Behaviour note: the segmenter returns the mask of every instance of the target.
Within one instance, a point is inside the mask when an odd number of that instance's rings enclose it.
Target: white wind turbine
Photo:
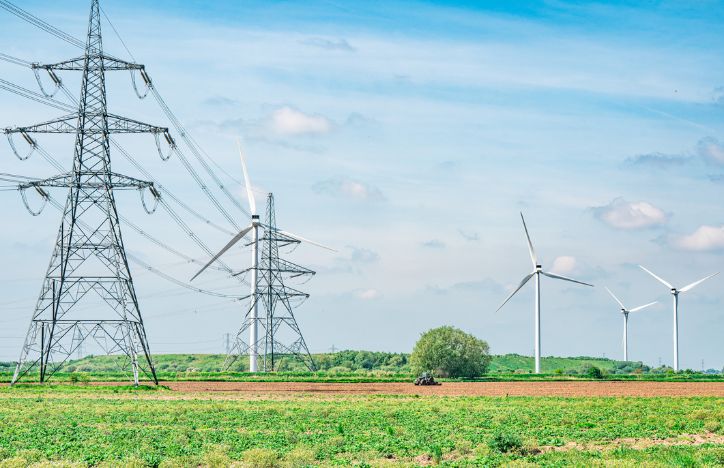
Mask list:
[[[251,218],[251,224],[240,231],[202,268],[191,278],[191,282],[197,277],[232,247],[250,232],[252,233],[251,245],[252,249],[251,284],[251,292],[250,296],[252,303],[249,318],[251,322],[249,329],[249,366],[250,372],[258,372],[257,358],[258,354],[257,346],[258,336],[258,303],[257,299],[259,255],[259,229],[261,225],[244,156],[238,139],[237,146],[239,151]],[[286,231],[278,230],[277,232],[300,241],[306,242],[331,251],[335,250]]]
[[[606,287],[605,289],[620,306],[624,319],[623,339],[624,361],[628,361],[628,332],[627,334],[628,317],[629,313],[639,311],[658,303],[656,301],[631,309],[627,309],[624,305],[614,294],[611,290]]]
[[[639,267],[668,288],[673,297],[673,341],[674,363],[674,371],[679,371],[678,331],[678,314],[679,294],[687,292],[707,280],[719,274],[718,272],[690,284],[681,288],[676,288],[666,281],[639,264]]]
[[[540,313],[540,276],[541,274],[551,278],[558,279],[592,287],[593,285],[559,275],[544,271],[539,263],[522,213],[521,216],[528,244],[529,252],[534,268],[533,272],[524,277],[516,289],[510,294],[496,311],[497,313],[531,278],[535,278],[535,308],[534,312],[535,330],[535,373],[540,373],[541,367],[540,363],[541,353]]]

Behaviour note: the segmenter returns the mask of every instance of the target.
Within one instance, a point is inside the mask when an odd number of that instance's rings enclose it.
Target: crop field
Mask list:
[[[628,397],[461,396],[401,394],[355,394],[297,391],[210,391],[188,388],[67,385],[2,387],[0,393],[0,466],[24,466],[51,460],[68,464],[112,466],[265,466],[399,465],[422,466],[438,464],[447,466],[524,464],[564,465],[653,466],[721,466],[724,462],[724,396]]]

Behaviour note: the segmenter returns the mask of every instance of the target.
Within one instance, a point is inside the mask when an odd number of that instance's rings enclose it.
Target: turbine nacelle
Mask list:
[[[251,184],[246,163],[238,138],[237,143],[246,189],[247,199],[251,216],[251,221],[249,225],[237,233],[218,253],[191,278],[191,282],[204,271],[250,232],[256,232],[256,228],[261,226],[260,216],[257,214],[256,203]],[[328,250],[336,252],[336,250],[289,232],[278,230],[276,231],[293,238],[299,241],[309,243]],[[258,249],[259,236],[255,236],[254,241],[250,244],[256,249]],[[256,270],[257,266],[256,264],[252,266],[251,270]]]

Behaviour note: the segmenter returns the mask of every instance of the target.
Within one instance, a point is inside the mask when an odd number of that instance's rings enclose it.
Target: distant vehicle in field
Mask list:
[[[434,378],[430,373],[425,372],[415,379],[414,384],[417,386],[423,386],[442,385],[438,382]]]

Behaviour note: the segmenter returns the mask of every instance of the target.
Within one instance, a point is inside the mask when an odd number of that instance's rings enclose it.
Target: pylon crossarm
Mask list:
[[[100,174],[90,171],[80,171],[76,173],[67,173],[45,179],[19,184],[18,187],[21,191],[28,188],[38,188],[42,187],[53,188],[66,188],[78,186],[78,178],[94,178],[98,181],[90,180],[82,182],[84,188],[89,189],[111,189],[115,190],[132,189],[150,189],[154,186],[153,182],[144,181],[120,174],[112,173],[108,174],[110,180],[105,179],[106,174]]]
[[[284,292],[275,294],[277,296],[280,298],[285,297],[289,299],[294,298],[302,298],[306,299],[310,297],[308,293],[301,292],[285,286]]]
[[[301,241],[274,231],[264,235],[264,237],[259,240],[273,242],[277,244],[277,248],[282,248],[294,244],[300,244]]]
[[[281,258],[277,259],[277,266],[275,269],[276,272],[289,274],[294,277],[305,275],[313,275],[316,273],[312,270],[307,268],[286,260]]]
[[[107,128],[99,127],[88,127],[82,129],[85,134],[122,133],[142,133],[163,134],[168,135],[168,128],[155,126],[132,119],[112,114],[107,114]],[[3,131],[7,134],[20,133],[25,137],[28,133],[34,133],[65,134],[63,133],[76,134],[78,131],[78,114],[75,113],[38,124],[28,126],[12,128],[8,128]],[[85,112],[86,118],[96,116],[91,112]],[[35,146],[34,142],[29,142],[31,146]]]
[[[60,62],[51,64],[43,64],[35,63],[31,65],[31,68],[36,69],[56,70],[65,71],[81,71],[85,70],[87,57],[83,56]],[[104,71],[133,70],[145,70],[144,65],[125,61],[108,55],[103,55],[94,57],[102,59],[102,66]]]

